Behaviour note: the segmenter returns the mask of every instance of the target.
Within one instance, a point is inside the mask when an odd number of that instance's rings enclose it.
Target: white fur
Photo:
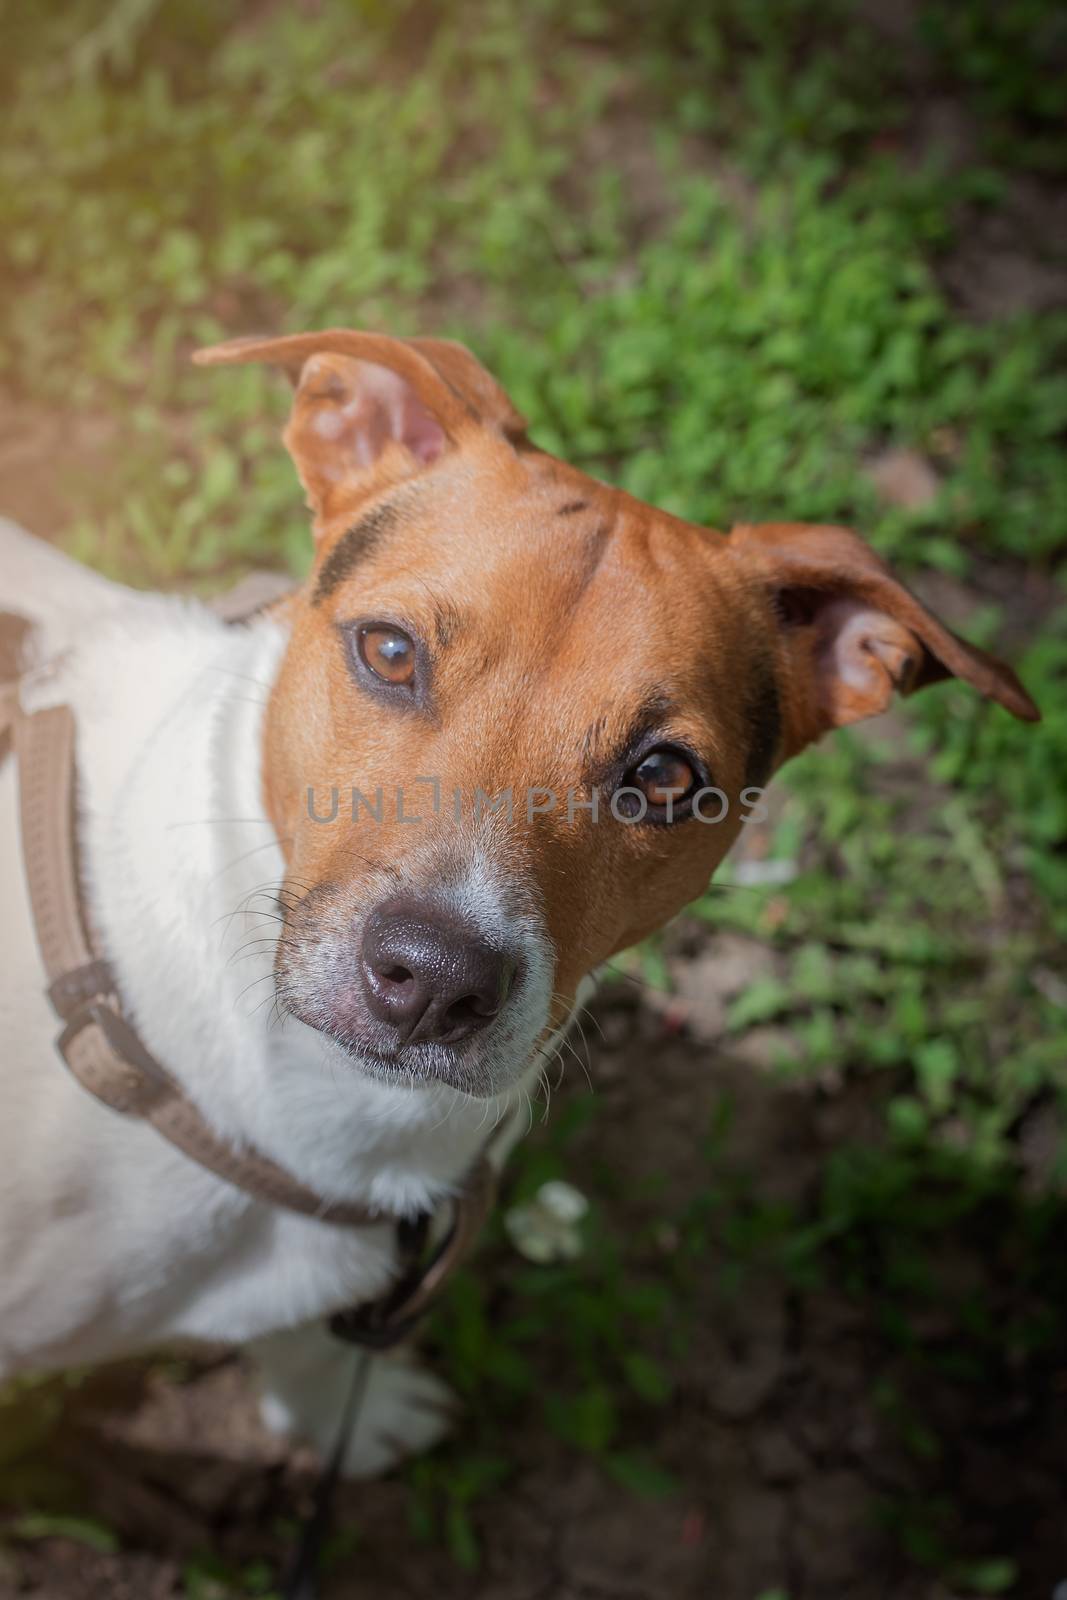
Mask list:
[[[148,1046],[182,1084],[216,1130],[237,1144],[249,1140],[326,1197],[368,1201],[392,1213],[433,1206],[450,1192],[496,1123],[523,1097],[533,1069],[516,1060],[508,1087],[490,1101],[440,1086],[399,1087],[374,1080],[322,1035],[272,1008],[275,923],[262,887],[282,880],[283,858],[260,798],[262,711],[287,638],[275,621],[228,629],[198,603],[122,590],[0,520],[0,609],[21,612],[37,625],[27,704],[70,703],[77,718],[80,828],[89,908],[132,1018]],[[236,1342],[299,1330],[262,1346],[276,1379],[265,1414],[322,1442],[322,1415],[337,1415],[332,1386],[352,1356],[325,1346],[303,1324],[382,1291],[392,1272],[392,1227],[348,1230],[261,1205],[181,1155],[148,1126],[104,1109],[69,1077],[53,1046],[58,1025],[44,997],[44,978],[31,925],[18,840],[14,762],[0,767],[0,1379],[20,1370],[95,1362],[182,1336]],[[416,1448],[437,1435],[416,1402],[441,1391],[407,1365],[374,1376],[372,1414],[397,1447]],[[468,895],[480,918],[500,915],[486,863],[471,862]],[[348,1463],[351,1471],[371,1470],[389,1454],[368,1435]],[[544,939],[528,933],[546,992],[552,970]],[[314,1351],[327,1351],[322,1390],[316,1398]]]
[[[321,1324],[267,1337],[252,1349],[262,1384],[261,1416],[272,1432],[309,1441],[325,1456],[331,1451],[353,1378],[353,1365],[359,1358]],[[353,1431],[347,1442],[343,1468],[350,1477],[373,1477],[388,1469],[402,1457],[427,1450],[445,1437],[458,1406],[446,1385],[414,1360],[410,1353],[402,1350],[373,1358]]]

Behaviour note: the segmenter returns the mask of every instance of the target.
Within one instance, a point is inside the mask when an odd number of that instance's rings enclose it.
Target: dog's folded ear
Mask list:
[[[762,524],[735,527],[728,547],[749,569],[769,600],[785,664],[779,675],[786,700],[786,756],[793,754],[829,729],[870,717],[886,709],[895,691],[905,695],[951,676],[967,682],[1022,720],[1040,721],[1040,713],[1010,666],[955,635],[895,578],[887,566],[860,538],[844,528],[803,524]]]
[[[271,338],[245,337],[197,351],[192,359],[201,365],[269,362],[285,367],[297,389],[285,437],[316,517],[325,522],[361,493],[408,476],[433,463],[472,428],[491,429],[512,442],[521,439],[527,425],[501,387],[464,346],[447,340],[398,338],[343,329]]]

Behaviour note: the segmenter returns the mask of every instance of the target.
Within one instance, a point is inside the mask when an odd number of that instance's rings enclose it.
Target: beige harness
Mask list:
[[[95,952],[83,909],[77,862],[75,794],[75,720],[65,704],[30,713],[22,711],[17,682],[0,685],[0,758],[10,738],[17,761],[22,852],[36,934],[48,981],[47,996],[63,1027],[57,1038],[58,1052],[79,1084],[114,1112],[143,1119],[193,1161],[259,1200],[335,1226],[356,1227],[396,1220],[405,1276],[386,1296],[334,1318],[335,1331],[355,1341],[381,1347],[401,1339],[427,1307],[478,1237],[495,1198],[495,1176],[486,1151],[478,1158],[454,1200],[452,1225],[442,1245],[427,1261],[420,1258],[431,1218],[403,1221],[356,1203],[329,1200],[306,1187],[269,1157],[249,1145],[237,1150],[218,1137],[172,1076],[149,1051],[125,1016],[111,966]]]

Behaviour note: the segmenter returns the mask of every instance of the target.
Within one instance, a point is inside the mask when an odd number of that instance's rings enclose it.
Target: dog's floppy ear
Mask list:
[[[785,665],[780,675],[786,718],[784,755],[791,755],[831,728],[870,717],[886,709],[895,690],[904,695],[951,676],[967,682],[1022,720],[1040,721],[1040,713],[1009,666],[952,633],[897,580],[885,564],[860,538],[844,528],[803,524],[764,524],[735,527],[728,544],[769,598]]]
[[[471,427],[491,428],[512,442],[521,438],[527,425],[499,385],[464,346],[447,340],[399,338],[335,328],[321,332],[269,338],[241,338],[195,352],[193,359],[200,365],[263,362],[283,365],[297,388],[285,438],[317,519],[325,521],[366,489],[407,477],[435,461]]]

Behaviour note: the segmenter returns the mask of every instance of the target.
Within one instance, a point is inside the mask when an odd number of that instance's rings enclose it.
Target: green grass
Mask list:
[[[1067,1043],[1063,941],[1067,933],[1067,377],[1067,317],[1011,315],[972,325],[940,288],[939,267],[969,221],[1000,202],[1019,172],[1044,173],[1063,155],[1062,25],[1051,5],[924,4],[919,21],[931,78],[980,129],[969,166],[911,158],[908,63],[844,6],[805,0],[727,0],[713,8],[537,0],[519,11],[502,0],[252,8],[235,0],[131,0],[0,10],[11,45],[0,71],[9,125],[0,155],[0,243],[7,314],[0,380],[19,412],[103,423],[100,471],[67,483],[69,548],[140,583],[212,582],[256,562],[305,566],[309,545],[299,489],[277,440],[286,394],[269,373],[193,371],[191,348],[237,332],[349,324],[464,336],[504,381],[546,446],[671,510],[709,524],[772,515],[853,522],[906,571],[932,566],[995,596],[969,623],[985,644],[1027,633],[1022,672],[1047,716],[1035,731],[949,686],[909,706],[906,750],[846,734],[795,766],[776,850],[803,868],[790,890],[708,895],[693,917],[759,934],[775,945],[781,974],[742,995],[730,1018],[736,1035],[770,1020],[789,1029],[783,1075],[875,1079],[885,1131],[869,1149],[841,1152],[806,1215],[780,1215],[760,1201],[758,1179],[724,1192],[710,1165],[705,1199],[675,1220],[696,1252],[709,1238],[803,1283],[831,1273],[903,1339],[921,1379],[924,1353],[887,1301],[918,1294],[950,1196],[953,1226],[1013,1242],[1036,1301],[1034,1349],[1059,1325],[1063,1275],[1054,1265],[1051,1201],[1021,1196],[1017,1130],[1029,1107],[1064,1104]],[[437,1329],[454,1382],[480,1405],[471,1438],[413,1472],[415,1526],[477,1563],[477,1508],[509,1475],[508,1424],[542,1389],[548,1350],[563,1399],[544,1422],[634,1492],[670,1492],[670,1478],[639,1447],[641,1409],[668,1403],[670,1357],[650,1331],[667,1305],[684,1322],[687,1284],[658,1281],[611,1229],[610,1195],[599,1186],[591,1249],[577,1265],[511,1272],[508,1316],[497,1328],[477,1278],[459,1287]],[[901,1505],[893,1514],[903,1547],[977,1593],[1011,1587],[1009,1552],[964,1571],[954,1551],[951,1514],[933,1523]],[[887,443],[920,450],[941,478],[937,502],[917,514],[884,505],[862,468]],[[567,1168],[567,1122],[522,1157],[519,1188]],[[990,1376],[995,1335],[973,1321],[959,1335],[975,1374]],[[1022,628],[1013,600],[1024,582],[1041,587],[1040,623]]]
[[[564,26],[563,7],[535,6],[522,39],[509,7],[486,0],[410,30],[395,13],[352,4],[308,18],[283,7],[258,27],[236,27],[237,6],[133,6],[128,40],[88,74],[79,64],[85,9],[62,7],[28,41],[0,171],[0,222],[13,306],[1,373],[27,401],[104,414],[115,421],[114,472],[82,490],[76,548],[152,582],[273,556],[300,566],[307,550],[292,472],[272,443],[284,396],[270,374],[208,375],[187,368],[190,348],[239,329],[352,323],[461,332],[500,370],[545,441],[681,513],[715,523],[787,507],[794,516],[858,518],[884,547],[958,567],[971,547],[1053,557],[1067,539],[1067,470],[1057,443],[1067,418],[1064,322],[969,328],[951,315],[931,273],[929,250],[946,244],[960,199],[996,195],[995,173],[905,175],[867,139],[847,185],[838,184],[842,161],[880,103],[869,37],[853,32],[797,75],[790,40],[826,6],[728,7],[713,34],[677,15],[629,32],[626,55],[606,56],[613,34],[596,6],[578,14],[570,49],[551,48]],[[919,522],[884,513],[857,468],[863,452],[888,438],[934,447],[945,471],[942,501]],[[751,206],[716,179],[715,139],[737,122],[747,131],[731,161],[772,166],[748,138],[753,128],[785,155]],[[673,43],[684,44],[692,90],[673,105],[657,99]],[[721,103],[708,78],[735,48],[747,66]],[[625,143],[619,168],[590,154],[617,131]],[[693,94],[710,119],[693,154]],[[645,194],[630,191],[627,162],[641,159]],[[651,203],[663,225],[645,244],[642,214]],[[624,93],[641,109],[638,128],[617,113]],[[791,97],[815,97],[808,118],[790,113]]]

